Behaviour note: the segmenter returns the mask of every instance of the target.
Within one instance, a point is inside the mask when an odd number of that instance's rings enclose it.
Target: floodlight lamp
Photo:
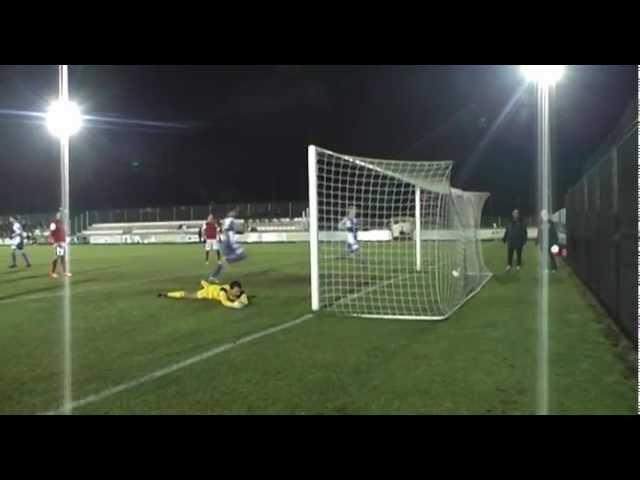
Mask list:
[[[552,86],[561,80],[565,73],[566,69],[566,65],[521,65],[521,71],[524,77],[529,81],[537,83],[539,85],[547,87]]]
[[[57,100],[51,104],[47,113],[46,120],[47,126],[50,133],[59,138],[63,139],[71,137],[79,131],[82,127],[83,119],[80,109],[76,104],[70,101]]]

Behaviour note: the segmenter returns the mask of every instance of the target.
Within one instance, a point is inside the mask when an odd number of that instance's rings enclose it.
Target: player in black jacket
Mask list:
[[[512,270],[513,262],[513,254],[516,253],[517,257],[517,270],[520,270],[522,263],[522,251],[527,242],[527,229],[520,217],[519,211],[517,209],[512,212],[512,221],[506,228],[503,238],[503,242],[508,246],[508,265],[506,269],[508,271]]]

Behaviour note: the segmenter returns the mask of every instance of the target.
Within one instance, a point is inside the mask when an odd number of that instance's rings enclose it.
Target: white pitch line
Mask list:
[[[132,381],[121,384],[98,393],[73,402],[71,404],[71,410],[99,401],[116,394],[136,387],[159,378],[170,374],[229,350],[238,346],[286,329],[302,323],[312,318],[314,314],[307,314],[293,321],[267,329],[262,331],[242,338],[234,342],[228,343],[208,351],[149,374]],[[63,408],[57,410],[48,412],[45,415],[59,414],[63,413]]]

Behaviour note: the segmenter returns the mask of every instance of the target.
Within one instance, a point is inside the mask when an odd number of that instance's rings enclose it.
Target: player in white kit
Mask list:
[[[11,230],[12,228],[11,239],[11,253],[12,263],[8,268],[17,268],[16,257],[16,252],[20,251],[28,269],[32,266],[27,255],[24,249],[24,240],[25,234],[22,225],[14,218],[10,216]]]
[[[244,250],[237,240],[236,223],[237,210],[233,209],[222,222],[222,238],[220,242],[220,246],[224,259],[220,262],[214,272],[210,275],[209,280],[217,283],[220,275],[227,264],[241,261],[245,259],[246,257]]]
[[[347,234],[347,240],[346,247],[348,255],[355,255],[360,249],[360,245],[358,239],[358,231],[359,223],[356,217],[356,207],[354,206],[349,209],[347,216],[340,222],[339,227],[342,230],[346,230]]]

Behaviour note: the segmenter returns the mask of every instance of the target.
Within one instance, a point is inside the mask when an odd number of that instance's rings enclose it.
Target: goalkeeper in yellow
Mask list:
[[[241,282],[234,281],[227,285],[212,284],[205,281],[201,281],[202,288],[196,292],[177,291],[157,294],[159,298],[180,299],[192,299],[217,301],[226,307],[231,308],[240,309],[246,307],[249,303],[248,298],[242,287]]]

